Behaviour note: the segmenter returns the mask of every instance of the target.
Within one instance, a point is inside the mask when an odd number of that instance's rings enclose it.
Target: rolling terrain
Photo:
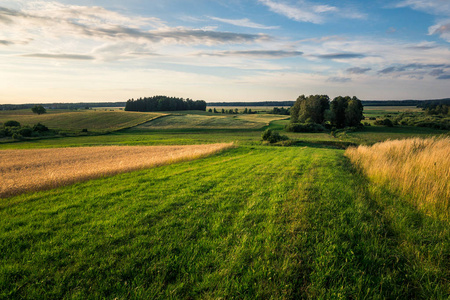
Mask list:
[[[15,299],[55,298],[70,299],[102,298],[201,299],[233,298],[246,299],[264,298],[285,299],[447,299],[450,295],[450,232],[446,208],[420,205],[415,194],[392,188],[365,171],[360,165],[352,163],[340,146],[350,143],[370,145],[393,138],[444,136],[447,131],[407,126],[386,127],[368,126],[362,131],[342,131],[338,133],[285,133],[293,142],[290,147],[261,145],[262,129],[283,130],[286,120],[270,119],[271,115],[248,115],[262,120],[262,126],[234,127],[233,120],[240,126],[247,116],[226,116],[227,122],[206,129],[203,121],[221,116],[188,113],[151,120],[144,125],[103,135],[51,138],[2,143],[0,149],[29,149],[116,145],[138,146],[206,144],[234,142],[236,147],[199,159],[104,177],[44,191],[26,193],[0,199],[0,298]],[[438,154],[436,163],[440,165],[445,157]],[[155,123],[164,124],[165,128],[151,127]],[[171,126],[170,119],[180,120]]]

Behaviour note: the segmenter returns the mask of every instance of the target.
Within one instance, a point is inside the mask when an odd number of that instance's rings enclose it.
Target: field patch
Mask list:
[[[149,146],[145,147],[133,146],[85,147],[50,149],[0,150],[0,198],[28,191],[39,190],[68,184],[76,182],[129,171],[166,164],[178,161],[192,159],[217,152],[229,147],[233,144],[211,144],[205,145],[165,146]]]
[[[347,149],[346,153],[353,163],[360,167],[365,174],[375,182],[380,183],[400,192],[405,195],[412,195],[418,205],[431,204],[439,206],[439,212],[447,212],[450,205],[450,138],[445,138],[411,139],[387,141],[370,146],[361,146]]]
[[[14,110],[12,111],[0,111],[0,123],[4,123],[10,120],[18,121],[22,126],[27,125],[32,126],[38,123],[42,123],[51,129],[75,131],[80,131],[83,129],[96,132],[105,132],[114,131],[135,126],[149,121],[164,115],[166,115],[161,113],[145,113],[135,112],[113,111],[103,111],[83,110],[79,111],[57,110],[50,110],[45,114],[41,115],[37,115],[28,110]]]
[[[286,116],[270,115],[241,115],[213,114],[209,115],[201,114],[175,114],[156,119],[136,127],[142,129],[160,130],[163,129],[259,129],[268,125],[272,121],[286,118]]]

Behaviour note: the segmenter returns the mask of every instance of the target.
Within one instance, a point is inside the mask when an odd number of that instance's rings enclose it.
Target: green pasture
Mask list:
[[[450,230],[447,222],[434,220],[398,196],[376,188],[351,167],[341,150],[306,147],[242,146],[207,158],[100,179],[43,192],[27,194],[0,200],[0,299],[11,299],[270,299],[448,299],[450,289],[449,276]]]

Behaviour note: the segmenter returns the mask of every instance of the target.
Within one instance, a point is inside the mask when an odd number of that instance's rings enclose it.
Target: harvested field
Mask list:
[[[130,171],[167,164],[179,161],[189,160],[212,154],[231,147],[232,143],[226,144],[191,145],[177,146],[119,146],[46,149],[16,150],[0,150],[0,197],[6,197],[22,193],[26,191],[35,191],[69,184],[77,182]]]

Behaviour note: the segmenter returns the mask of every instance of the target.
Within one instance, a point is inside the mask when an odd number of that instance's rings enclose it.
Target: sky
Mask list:
[[[333,98],[340,95],[356,96],[363,100],[433,99],[450,97],[450,0],[322,0],[208,0],[89,0],[68,1],[0,0],[0,104],[67,102],[117,102],[135,98],[163,95],[215,102],[295,100],[299,95],[326,94]]]

